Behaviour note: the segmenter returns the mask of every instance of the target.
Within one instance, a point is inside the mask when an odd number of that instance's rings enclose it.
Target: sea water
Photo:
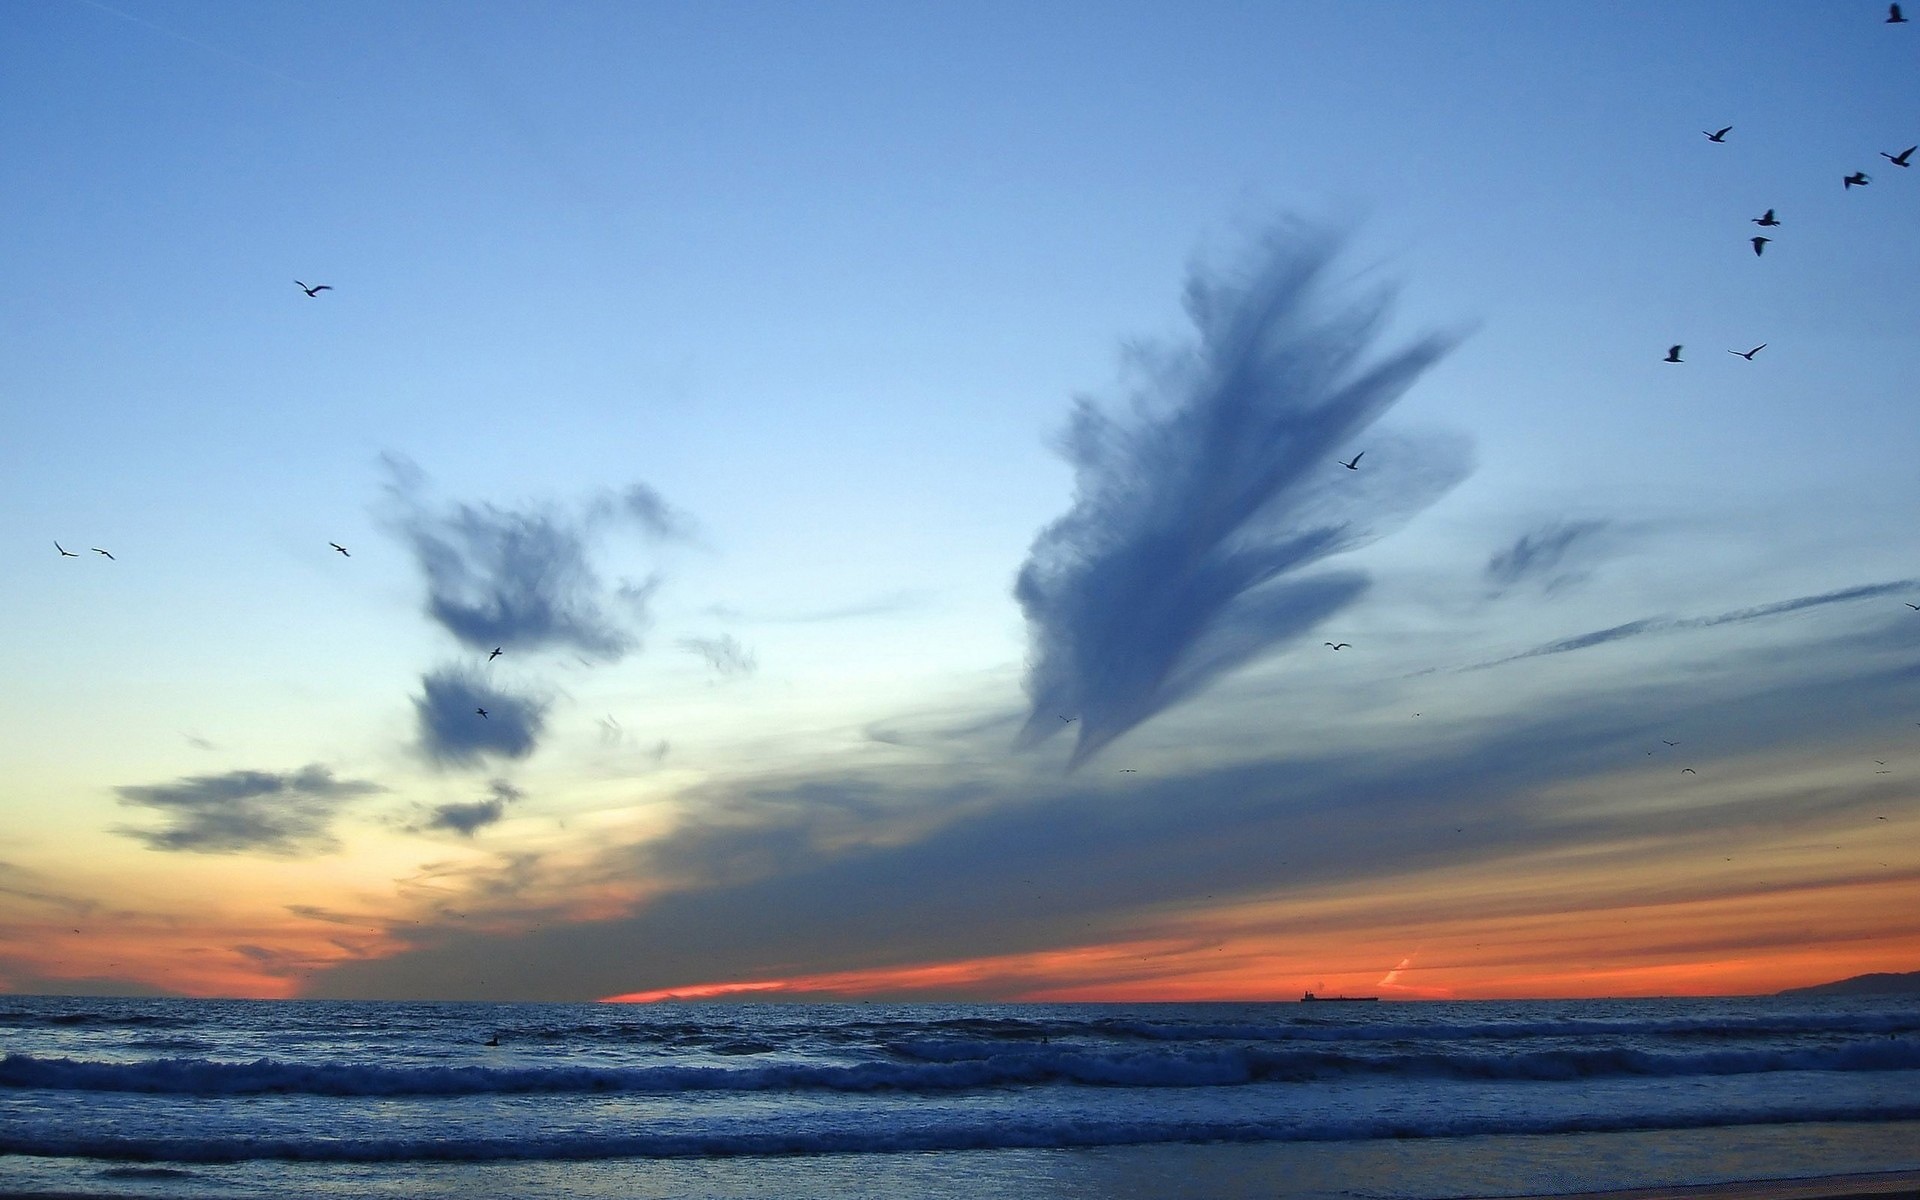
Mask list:
[[[1920,1168],[1920,997],[1124,1005],[664,1004],[655,1006],[0,997],[0,1191],[160,1197],[417,1196],[639,1197],[970,1196],[1006,1193],[1038,1198],[1497,1195]]]

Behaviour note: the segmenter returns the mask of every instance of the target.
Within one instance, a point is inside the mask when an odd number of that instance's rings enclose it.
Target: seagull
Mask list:
[[[1763,254],[1764,245],[1773,240],[1764,236],[1755,236],[1750,239],[1754,252],[1757,257]]]
[[[1920,611],[1920,606],[1909,602],[1904,602],[1908,608]]]
[[[1765,227],[1778,227],[1781,223],[1775,218],[1775,210],[1770,208],[1759,218],[1751,219],[1752,223]]]
[[[1339,643],[1325,642],[1324,645],[1337,651],[1346,648],[1350,648],[1351,644],[1343,642]]]
[[[316,298],[319,292],[327,290],[335,290],[329,285],[318,285],[310,286],[301,281],[295,280],[296,284],[304,291],[309,298]]]
[[[1676,746],[1680,743],[1664,739],[1661,739],[1665,745],[1671,747]]]
[[[337,543],[329,542],[330,547],[344,556],[351,557],[347,549]]]
[[[1670,347],[1666,357],[1663,361],[1671,363],[1679,363],[1683,361],[1680,356],[1682,345],[1676,344]]]
[[[77,553],[65,551],[56,540],[54,543],[59,554],[66,557],[78,557]]]
[[[477,707],[475,712],[483,718],[488,718],[488,713],[486,709],[482,707]]]
[[[1881,157],[1886,158],[1895,165],[1905,168],[1911,165],[1909,160],[1916,150],[1920,150],[1920,145],[1906,147],[1898,156],[1881,152]]]
[[[1716,132],[1701,131],[1711,141],[1717,143],[1724,142],[1726,135],[1732,130],[1732,126],[1722,127]]]
[[[1767,343],[1762,343],[1750,350],[1745,351],[1729,350],[1729,353],[1742,357],[1748,361],[1752,361],[1753,357],[1762,349],[1766,347]]]
[[[1885,760],[1872,760],[1877,765],[1882,766],[1886,766]]]
[[[1870,184],[1870,177],[1863,173],[1857,171],[1843,179],[1843,184],[1845,188],[1850,190],[1852,186],[1864,186]]]
[[[1062,715],[1058,718],[1065,723],[1070,724],[1074,722],[1078,718]]]
[[[1681,773],[1692,773],[1697,774],[1697,771],[1691,768],[1683,768]]]
[[[492,650],[488,657],[489,662],[498,657],[503,653],[502,648],[497,647]]]
[[[100,554],[110,560],[114,560],[114,556],[108,551],[104,549],[95,547],[91,548],[96,554]]]
[[[1885,23],[1907,23],[1907,18],[1902,14],[1901,7],[1898,3],[1893,3],[1889,5],[1889,15],[1886,19]]]
[[[1364,450],[1354,456],[1351,460],[1341,462],[1341,465],[1350,470],[1357,470],[1357,465],[1359,461],[1364,455]]]

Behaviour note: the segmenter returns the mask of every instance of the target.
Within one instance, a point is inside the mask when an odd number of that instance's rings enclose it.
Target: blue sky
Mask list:
[[[1282,994],[1329,971],[1306,916],[1359,892],[1422,898],[1418,912],[1367,911],[1340,928],[1362,988],[1429,943],[1433,988],[1465,993],[1781,986],[1848,969],[1911,969],[1920,926],[1814,939],[1752,897],[1794,878],[1855,918],[1913,890],[1920,858],[1834,829],[1914,827],[1920,558],[1912,521],[1918,172],[1882,158],[1920,140],[1920,42],[1875,4],[1418,5],[336,4],[30,0],[0,12],[0,404],[0,625],[14,632],[0,726],[0,987],[576,997],[743,983],[912,992],[925,969],[951,994]],[[1438,336],[1447,348],[1347,437],[1287,472],[1265,514],[1296,533],[1320,495],[1353,542],[1251,596],[1181,651],[1141,632],[1188,620],[1200,554],[1166,462],[1231,479],[1176,432],[1204,388],[1186,288],[1205,280],[1231,316],[1306,245],[1332,247],[1309,318],[1397,297],[1364,362]],[[1490,881],[1510,876],[1529,921],[1614,909],[1555,889],[1612,855],[1641,863],[1657,896],[1731,857],[1769,867],[1674,901],[1672,940],[1608,942],[1575,963],[1549,938],[1470,925]],[[1061,448],[1080,400],[1153,453],[1079,476]],[[1047,617],[1014,594],[1043,530],[1089,514]],[[1228,973],[1172,955],[1122,978],[1112,946],[1199,944],[1230,928],[1245,950]],[[1070,739],[1020,739],[1021,725],[1086,714],[1103,731],[1069,772]],[[1111,690],[1116,653],[1144,677],[1184,661],[1169,703]],[[1320,428],[1273,371],[1255,362],[1290,430],[1269,462]],[[1080,576],[1078,555],[1132,539],[1178,552]],[[1101,646],[1066,692],[1044,687],[1048,645]],[[844,906],[919,913],[924,932],[849,928]],[[1450,837],[1393,851],[1356,833],[1387,819]],[[1073,901],[1023,902],[1013,867],[1070,882]],[[654,944],[684,948],[623,972],[580,966]],[[526,960],[520,985],[470,968]],[[1065,838],[1108,812],[1114,837]],[[996,836],[1052,849],[1032,864]]]

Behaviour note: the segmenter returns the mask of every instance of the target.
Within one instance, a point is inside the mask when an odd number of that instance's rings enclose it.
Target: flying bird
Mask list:
[[[1904,602],[1908,608],[1920,611],[1920,606],[1909,602]]]
[[[1905,168],[1911,165],[1909,160],[1916,150],[1920,150],[1920,145],[1914,145],[1905,149],[1897,156],[1880,151],[1881,157],[1886,158],[1895,165]]]
[[[484,718],[488,718],[488,713],[486,709],[482,707],[476,708],[476,713]]]
[[[351,557],[346,548],[336,543],[329,542],[330,547],[344,556]]]
[[[497,647],[492,650],[488,657],[489,662],[498,657],[503,653],[502,648]]]
[[[1071,724],[1078,718],[1062,715],[1058,718],[1065,723]]]
[[[1324,645],[1337,651],[1346,648],[1350,648],[1351,644],[1343,642],[1339,643],[1325,642]]]
[[[1854,186],[1867,186],[1870,182],[1870,177],[1863,173],[1857,171],[1843,178],[1844,189],[1850,189]]]
[[[1761,256],[1763,252],[1764,246],[1772,240],[1768,237],[1756,235],[1750,239],[1754,252],[1756,256]]]
[[[1691,768],[1683,768],[1681,773],[1692,773],[1697,774],[1697,771]]]
[[[1896,3],[1889,4],[1889,15],[1886,19],[1885,23],[1907,23],[1907,20],[1902,13],[1900,4]]]
[[[1350,470],[1357,470],[1357,464],[1364,455],[1364,450],[1354,456],[1351,460],[1341,462],[1341,465]]]
[[[1717,143],[1724,142],[1726,135],[1732,130],[1732,126],[1722,127],[1716,132],[1701,131],[1711,141]]]
[[[1782,223],[1777,220],[1774,209],[1770,208],[1759,218],[1751,219],[1752,223],[1765,227],[1777,227]]]
[[[316,298],[319,292],[327,290],[335,290],[329,285],[318,285],[310,286],[301,281],[295,280],[296,284],[302,289],[309,298]]]
[[[1675,741],[1665,740],[1667,739],[1661,739],[1665,745],[1670,747],[1677,746],[1679,743]]]
[[[110,560],[114,560],[114,556],[108,551],[104,549],[95,547],[91,548],[96,554],[100,554]]]
[[[66,557],[78,557],[77,553],[65,551],[63,547],[56,541],[54,543],[59,554]]]
[[[1742,357],[1748,361],[1752,361],[1753,358],[1758,352],[1766,347],[1767,343],[1762,343],[1748,351],[1728,350],[1729,353]]]
[[[1676,344],[1670,347],[1666,357],[1663,361],[1671,363],[1679,363],[1683,361],[1680,356],[1682,345]]]

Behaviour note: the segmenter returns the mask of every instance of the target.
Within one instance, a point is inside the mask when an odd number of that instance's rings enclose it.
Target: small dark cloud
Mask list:
[[[489,795],[481,800],[464,803],[451,803],[437,806],[419,828],[423,830],[447,830],[471,839],[479,830],[502,820],[509,804],[524,799],[524,792],[504,780],[494,780],[489,785]]]
[[[491,683],[471,667],[454,664],[422,676],[422,693],[414,698],[421,751],[435,763],[445,766],[471,766],[490,756],[522,760],[533,753],[544,730],[548,701],[511,692]]]
[[[205,853],[261,853],[289,857],[321,853],[335,846],[327,827],[343,805],[354,799],[386,790],[368,781],[336,779],[328,768],[315,764],[290,773],[236,770],[225,774],[189,777],[170,784],[116,787],[122,804],[152,808],[171,822],[160,830],[118,829],[157,850]]]
[[[703,658],[714,671],[723,678],[739,678],[751,675],[757,668],[757,661],[753,653],[731,635],[723,634],[716,637],[689,637],[679,640],[680,647]]]
[[[1912,592],[1920,583],[1915,580],[1900,580],[1890,582],[1858,586],[1700,617],[1682,618],[1645,618],[1547,643],[1519,653],[1472,665],[1464,670],[1481,670],[1527,659],[1570,652],[1653,633],[1706,629],[1747,623],[1824,606],[1892,597]]]
[[[391,520],[412,551],[427,581],[426,614],[468,648],[567,649],[599,661],[616,661],[637,647],[658,578],[609,586],[594,567],[592,549],[600,531],[611,522],[627,522],[656,537],[678,536],[685,523],[652,489],[636,484],[617,499],[602,498],[573,511],[549,504],[510,508],[488,503],[431,507],[422,496],[422,476],[416,466],[389,458]]]
[[[1599,520],[1553,522],[1522,534],[1513,544],[1492,555],[1483,574],[1493,591],[1503,592],[1525,583],[1538,583],[1544,590],[1552,592],[1581,581],[1589,573],[1591,561],[1604,549],[1604,539],[1612,528],[1610,522]]]
[[[691,521],[682,513],[666,502],[656,490],[645,484],[633,484],[620,496],[620,508],[651,536],[665,540],[683,539],[692,536]]]
[[[1468,475],[1471,455],[1457,439],[1386,437],[1368,429],[1451,345],[1434,335],[1388,350],[1376,349],[1389,311],[1386,295],[1339,298],[1328,279],[1340,242],[1330,235],[1288,228],[1265,239],[1235,277],[1215,278],[1196,272],[1187,289],[1187,307],[1198,333],[1191,347],[1143,358],[1131,412],[1115,416],[1082,399],[1062,445],[1077,474],[1073,509],[1039,534],[1014,588],[1028,622],[1031,647],[1026,685],[1032,708],[1021,738],[1028,745],[1074,724],[1076,765],[1123,733],[1357,601],[1369,581],[1353,570],[1302,577],[1304,570],[1392,531]],[[1342,470],[1339,457],[1367,453],[1358,470]]]

